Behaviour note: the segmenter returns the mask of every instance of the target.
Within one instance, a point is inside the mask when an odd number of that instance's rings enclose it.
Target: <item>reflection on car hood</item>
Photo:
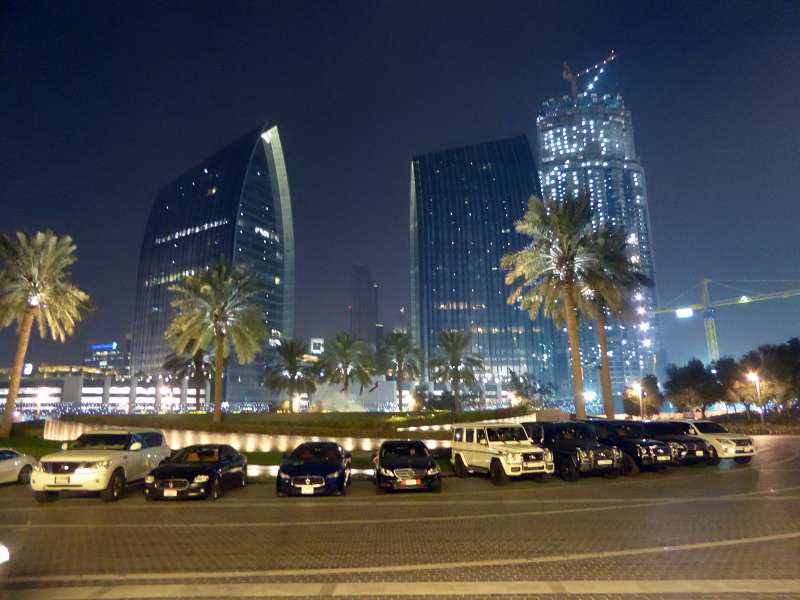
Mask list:
[[[174,478],[190,478],[202,474],[210,475],[220,469],[220,465],[217,461],[212,463],[166,463],[155,468],[151,472],[157,479]]]
[[[556,445],[557,448],[562,449],[575,449],[579,448],[583,450],[595,450],[595,451],[608,449],[610,447],[595,441],[581,440],[565,440],[561,439]]]
[[[434,464],[434,459],[428,456],[400,457],[390,456],[392,457],[384,457],[380,459],[379,463],[381,467],[389,469],[407,468],[424,469],[432,467]]]
[[[729,432],[724,433],[708,433],[703,435],[719,439],[751,439],[748,435],[740,434]]]
[[[280,470],[285,473],[292,476],[307,475],[326,475],[342,468],[341,462],[337,461],[307,461],[305,462],[286,462],[281,465]]]
[[[538,451],[540,450],[539,446],[534,445],[530,442],[491,442],[491,444],[494,448],[507,450],[515,452],[525,452]]]
[[[672,441],[686,444],[687,443],[701,443],[705,444],[705,441],[701,438],[697,436],[692,435],[672,434],[660,434],[654,437],[660,441],[667,442]]]
[[[105,460],[114,460],[128,453],[128,451],[116,450],[102,450],[77,449],[62,451],[46,455],[41,458],[41,462],[87,462]]]

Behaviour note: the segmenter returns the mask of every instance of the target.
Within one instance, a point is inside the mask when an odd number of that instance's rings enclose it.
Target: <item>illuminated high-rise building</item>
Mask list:
[[[153,376],[161,373],[164,360],[170,350],[163,335],[174,315],[168,285],[219,262],[248,266],[267,292],[257,300],[264,306],[269,335],[255,361],[246,365],[239,364],[232,358],[226,370],[225,398],[230,404],[265,401],[268,395],[260,384],[272,348],[281,337],[292,338],[294,323],[294,242],[291,199],[281,143],[277,127],[265,126],[247,134],[179,176],[158,193],[149,216],[141,249],[132,340],[131,373],[136,376]]]
[[[607,222],[623,226],[629,234],[629,258],[641,272],[654,279],[655,273],[644,170],[636,152],[630,112],[625,107],[621,96],[601,95],[587,91],[576,95],[549,99],[543,102],[537,119],[539,174],[543,194],[555,198],[588,192],[593,210],[593,223],[595,227]],[[617,399],[627,385],[655,370],[655,359],[659,343],[656,322],[647,315],[656,304],[655,288],[638,290],[633,297],[636,316],[634,323],[623,323],[612,319],[608,324],[609,356],[612,384]],[[582,331],[582,359],[588,400],[594,397],[600,401],[599,369],[600,359],[592,324],[584,324]],[[598,81],[596,76],[589,89]]]
[[[441,151],[414,157],[411,164],[410,231],[411,261],[411,295],[410,330],[421,351],[423,367],[438,353],[438,334],[444,330],[465,330],[473,333],[473,353],[483,356],[486,368],[481,379],[501,383],[513,372],[531,374],[538,382],[558,384],[558,367],[563,361],[555,357],[554,331],[550,321],[543,319],[531,320],[526,312],[505,302],[509,291],[499,261],[505,253],[522,247],[527,241],[515,231],[514,224],[524,213],[530,196],[538,192],[536,169],[529,143],[523,135],[518,137]]]

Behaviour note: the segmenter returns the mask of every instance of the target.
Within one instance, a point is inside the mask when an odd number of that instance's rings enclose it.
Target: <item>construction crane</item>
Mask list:
[[[701,312],[703,316],[708,358],[710,363],[719,359],[720,355],[714,312],[716,308],[747,304],[770,300],[787,299],[800,296],[800,289],[789,289],[777,292],[763,293],[746,293],[737,297],[728,298],[723,300],[711,301],[709,287],[712,282],[735,289],[730,283],[800,283],[796,281],[782,280],[772,281],[768,280],[754,281],[714,280],[706,278],[679,296],[682,296],[699,285],[700,289],[701,302],[682,306],[662,307],[649,311],[653,314],[661,314],[674,312],[677,318],[692,318],[695,312]]]
[[[592,80],[587,86],[586,91],[591,91],[598,82],[600,74],[602,74],[606,65],[615,60],[616,54],[614,50],[611,50],[609,55],[603,60],[576,73],[574,73],[566,62],[563,63],[562,77],[566,80],[570,82],[571,88],[571,94],[574,99],[578,94],[578,80],[583,77],[591,73],[596,72],[596,74]]]

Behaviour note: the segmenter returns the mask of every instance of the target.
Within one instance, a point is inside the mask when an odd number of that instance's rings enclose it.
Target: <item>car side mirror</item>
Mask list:
[[[135,452],[139,451],[143,448],[141,442],[136,441],[131,444],[129,450]]]
[[[61,447],[62,450],[68,450],[69,445],[68,442],[64,441],[66,442],[62,442]]]

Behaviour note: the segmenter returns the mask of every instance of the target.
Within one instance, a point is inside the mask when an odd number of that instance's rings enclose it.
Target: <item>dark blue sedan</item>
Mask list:
[[[308,442],[299,445],[291,454],[285,455],[278,472],[276,490],[277,496],[298,495],[345,495],[350,482],[351,466],[351,455],[343,450],[341,446],[334,442]]]

